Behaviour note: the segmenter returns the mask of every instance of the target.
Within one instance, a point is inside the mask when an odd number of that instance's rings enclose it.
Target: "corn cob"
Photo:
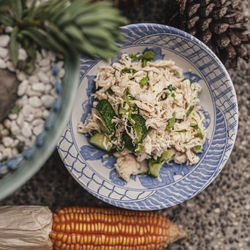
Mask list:
[[[64,249],[76,250],[81,249],[100,249],[104,250],[109,249],[161,249],[167,247],[167,245],[179,239],[186,237],[186,233],[176,225],[162,215],[151,212],[144,212],[114,209],[72,207],[57,210],[53,215],[53,224],[50,236],[55,250]]]

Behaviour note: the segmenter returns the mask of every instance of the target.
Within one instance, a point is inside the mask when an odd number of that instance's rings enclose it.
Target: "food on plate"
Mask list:
[[[137,175],[138,174],[146,173],[154,177],[158,177],[161,168],[163,164],[172,161],[178,164],[185,163],[189,165],[195,164],[200,160],[197,154],[202,152],[204,143],[206,138],[206,132],[203,123],[204,118],[200,110],[198,94],[201,90],[201,86],[197,83],[183,77],[182,69],[176,65],[174,61],[170,60],[154,60],[154,52],[149,50],[140,55],[126,54],[122,54],[119,62],[115,62],[110,66],[102,66],[95,80],[95,88],[93,108],[84,123],[79,122],[78,127],[78,132],[92,135],[89,142],[93,145],[114,155],[117,159],[115,167],[119,176],[128,182],[131,174]]]

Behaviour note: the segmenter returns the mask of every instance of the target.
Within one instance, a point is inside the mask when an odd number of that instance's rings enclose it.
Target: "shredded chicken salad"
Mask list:
[[[199,160],[198,153],[202,153],[202,148],[206,137],[206,133],[203,123],[204,118],[200,110],[198,94],[201,90],[201,86],[197,83],[183,77],[182,69],[176,65],[174,61],[170,60],[159,60],[153,61],[154,57],[154,51],[147,51],[139,56],[122,54],[120,61],[109,66],[102,66],[95,80],[96,86],[93,95],[95,98],[91,112],[84,123],[79,122],[78,127],[78,133],[87,133],[91,135],[90,142],[92,145],[112,153],[117,159],[115,167],[119,176],[129,182],[130,175],[135,174],[146,173],[154,177],[158,177],[163,163],[168,162],[172,160],[178,164],[185,163],[189,165],[196,164]]]

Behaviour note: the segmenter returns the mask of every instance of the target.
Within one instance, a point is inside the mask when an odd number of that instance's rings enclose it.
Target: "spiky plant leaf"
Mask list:
[[[60,53],[67,57],[76,55],[92,57],[99,57],[105,59],[112,57],[119,50],[114,46],[115,42],[122,39],[120,26],[126,24],[127,20],[121,16],[118,10],[112,7],[111,3],[105,2],[93,3],[89,0],[48,0],[37,6],[35,0],[28,9],[26,5],[26,0],[21,1],[17,0],[10,1],[0,0],[0,24],[7,26],[18,27],[18,35],[11,35],[16,38],[15,43],[19,42],[26,50],[30,60],[34,60],[34,54],[32,50],[28,51],[27,41],[31,48],[43,48]],[[13,56],[11,57],[14,65],[18,65],[14,56],[14,50],[12,47]],[[14,37],[12,42],[14,45]]]

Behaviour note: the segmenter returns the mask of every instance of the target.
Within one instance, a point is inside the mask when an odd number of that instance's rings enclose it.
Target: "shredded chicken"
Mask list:
[[[112,66],[103,66],[95,79],[97,92],[92,95],[99,100],[107,99],[114,109],[116,116],[112,121],[115,125],[115,131],[110,135],[108,135],[110,139],[115,136],[116,140],[112,140],[113,147],[118,147],[124,151],[115,153],[117,160],[115,166],[118,173],[124,180],[128,181],[131,174],[137,174],[145,170],[146,164],[146,160],[152,158],[156,159],[160,157],[165,150],[172,150],[172,155],[170,159],[179,164],[185,163],[190,164],[195,164],[199,161],[199,157],[195,154],[202,151],[202,147],[206,138],[206,133],[203,123],[204,117],[200,111],[198,93],[202,90],[199,84],[183,78],[182,69],[177,66],[174,61],[168,60],[149,61],[143,68],[141,61],[133,61],[127,54],[123,54],[119,62],[114,63]],[[132,114],[140,114],[146,121],[145,125],[149,131],[143,140],[140,144],[143,148],[143,152],[133,153],[125,148],[122,139],[122,134],[125,130],[130,137],[134,142],[136,136],[131,126],[131,121],[128,114],[120,115],[119,110],[120,106],[126,109],[133,107]],[[78,123],[78,131],[81,133],[91,133],[92,130],[101,131],[100,127],[102,123],[102,119],[98,115],[95,104],[91,113],[84,123]],[[124,96],[127,90],[132,98],[127,103]],[[142,87],[142,79],[146,79],[144,84]],[[170,127],[171,119],[173,124]],[[128,72],[123,72],[126,68]]]

